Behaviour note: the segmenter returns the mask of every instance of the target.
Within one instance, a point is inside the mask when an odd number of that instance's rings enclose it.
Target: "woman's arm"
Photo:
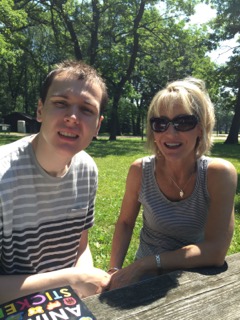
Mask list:
[[[209,164],[207,176],[208,184],[208,189],[210,197],[210,204],[207,222],[205,228],[205,237],[203,242],[186,246],[177,250],[164,252],[160,255],[161,261],[161,270],[168,270],[182,269],[206,266],[221,266],[223,263],[232,238],[234,227],[234,200],[237,184],[237,174],[235,169],[231,163],[221,159],[215,159]],[[134,262],[134,263],[114,274],[111,280],[111,289],[126,285],[138,281],[144,274],[157,272],[156,256],[148,256]]]
[[[110,264],[110,268],[121,268],[128,249],[135,223],[137,217],[140,209],[140,204],[138,200],[139,191],[141,186],[142,168],[142,163],[141,159],[137,159],[131,166],[129,170],[126,182],[126,186],[125,193],[123,199],[119,217],[116,224],[113,238],[112,242],[112,246]]]

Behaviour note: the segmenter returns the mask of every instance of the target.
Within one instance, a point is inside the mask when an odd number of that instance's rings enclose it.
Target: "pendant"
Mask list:
[[[183,198],[184,194],[184,193],[181,189],[180,193],[180,197]]]

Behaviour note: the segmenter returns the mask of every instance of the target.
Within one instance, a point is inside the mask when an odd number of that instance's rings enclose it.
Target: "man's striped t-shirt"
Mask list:
[[[36,159],[30,141],[30,136],[10,144],[0,147],[0,248],[0,274],[29,274],[46,272],[72,266],[74,265],[82,231],[91,227],[94,221],[94,205],[97,186],[97,168],[95,162],[85,151],[81,151],[73,157],[69,170],[63,177],[53,177],[49,175],[41,168]]]

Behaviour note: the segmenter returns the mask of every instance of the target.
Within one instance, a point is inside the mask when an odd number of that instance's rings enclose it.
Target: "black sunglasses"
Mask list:
[[[180,115],[178,116],[177,116],[171,120],[168,118],[163,116],[161,117],[152,117],[150,120],[151,129],[155,132],[165,132],[168,128],[171,123],[173,125],[175,130],[177,131],[186,132],[184,131],[189,131],[195,128],[198,122],[198,118],[194,115]]]

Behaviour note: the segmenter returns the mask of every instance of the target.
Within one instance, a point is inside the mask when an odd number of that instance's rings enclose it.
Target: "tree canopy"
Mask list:
[[[234,50],[233,56],[225,66],[217,66],[206,53],[218,46],[219,41],[238,35],[240,26],[238,0],[222,1],[212,0],[208,2],[217,9],[217,18],[209,24],[199,25],[190,25],[189,20],[199,0],[167,0],[163,1],[149,0],[133,0],[129,1],[97,0],[0,0],[0,66],[1,70],[0,89],[0,111],[3,116],[14,111],[21,111],[34,116],[40,87],[45,76],[55,63],[65,59],[73,59],[82,60],[96,68],[106,80],[109,92],[110,100],[102,130],[108,133],[111,140],[115,140],[118,134],[144,135],[145,117],[149,103],[155,93],[169,81],[192,75],[205,80],[211,96],[216,105],[216,110],[221,118],[218,124],[221,126],[222,116],[221,108],[225,108],[225,114],[233,113],[233,119],[230,130],[232,134],[231,143],[237,143],[235,135],[238,134],[240,124],[239,107],[239,47]],[[226,107],[224,95],[228,102]]]

